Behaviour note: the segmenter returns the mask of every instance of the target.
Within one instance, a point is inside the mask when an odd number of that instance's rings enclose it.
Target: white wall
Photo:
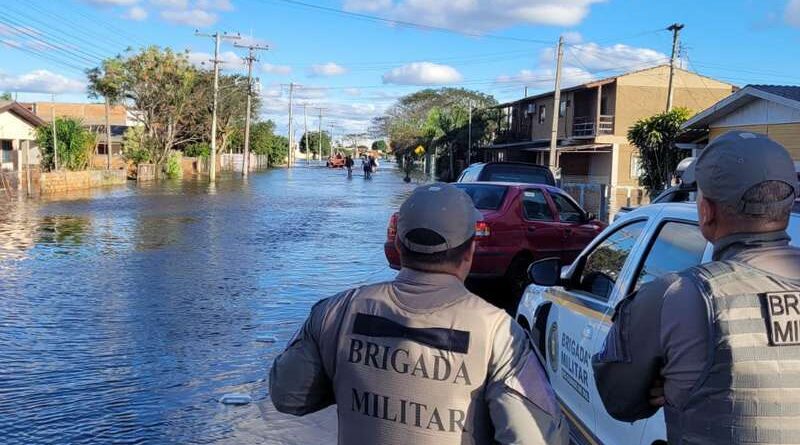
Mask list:
[[[16,140],[20,139],[27,140],[35,140],[35,127],[20,118],[16,115],[9,111],[6,111],[0,114],[0,139],[7,139]],[[16,145],[14,149],[18,148]]]
[[[757,99],[739,108],[710,125],[711,128],[751,125],[794,123],[800,122],[800,110],[795,109],[774,102],[761,99]]]

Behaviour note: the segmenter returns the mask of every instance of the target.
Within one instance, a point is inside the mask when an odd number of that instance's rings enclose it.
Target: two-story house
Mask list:
[[[627,131],[637,120],[665,111],[666,107],[669,77],[669,65],[661,65],[562,89],[559,111],[557,153],[563,188],[585,204],[588,195],[592,195],[595,202],[586,205],[591,209],[607,216],[621,206],[642,204],[648,200],[639,184],[639,163],[637,149],[627,142]],[[500,115],[499,130],[493,143],[485,148],[485,161],[522,161],[548,165],[550,139],[552,128],[554,93],[550,92],[498,105]],[[737,90],[733,85],[680,69],[675,69],[673,107],[685,107],[698,113]]]

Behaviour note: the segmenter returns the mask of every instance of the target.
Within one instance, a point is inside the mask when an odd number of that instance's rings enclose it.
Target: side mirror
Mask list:
[[[541,286],[555,286],[561,283],[561,262],[559,258],[547,258],[545,259],[539,260],[531,264],[528,269],[528,276],[534,284]]]

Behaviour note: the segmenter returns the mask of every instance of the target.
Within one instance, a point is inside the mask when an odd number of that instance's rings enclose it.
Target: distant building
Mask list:
[[[38,166],[40,162],[40,153],[36,141],[36,128],[47,124],[19,103],[12,101],[0,101],[0,170],[22,172],[27,154],[28,164]]]
[[[748,85],[730,96],[721,100],[693,117],[683,125],[685,132],[681,139],[680,147],[698,150],[704,148],[708,142],[729,131],[736,130],[751,131],[765,134],[786,147],[795,161],[800,161],[800,86],[760,85]]]
[[[637,149],[627,142],[627,131],[637,120],[665,111],[668,91],[669,65],[661,65],[628,73],[562,89],[560,102],[557,150],[564,188],[581,200],[585,191],[592,189],[592,193],[602,193],[602,209],[595,209],[600,213],[607,211],[613,212],[621,206],[641,204],[646,198],[638,180],[640,170]],[[499,105],[501,119],[495,141],[484,148],[486,161],[523,161],[549,165],[549,149],[553,115],[554,93],[549,92]],[[733,93],[737,89],[733,85],[681,69],[675,69],[673,107],[686,107],[694,111],[700,111]]]
[[[22,104],[28,109],[47,123],[51,122],[54,110],[56,117],[68,117],[81,120],[85,126],[98,135],[97,154],[106,155],[105,126],[105,103],[85,103],[35,102]],[[111,130],[111,138],[112,154],[117,155],[121,153],[124,133],[130,126],[136,125],[126,107],[122,105],[112,105],[110,109],[109,118]]]

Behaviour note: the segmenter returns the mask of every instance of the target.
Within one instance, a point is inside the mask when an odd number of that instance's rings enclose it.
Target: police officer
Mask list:
[[[396,245],[400,253],[402,269],[394,281],[359,287],[318,302],[312,309],[309,319],[274,363],[270,375],[270,395],[277,410],[296,415],[306,415],[336,403],[338,408],[339,444],[512,444],[567,444],[567,429],[542,367],[523,329],[509,316],[468,291],[463,284],[472,264],[475,225],[480,216],[466,193],[451,185],[438,183],[417,188],[401,207],[398,215]]]
[[[713,262],[653,281],[619,304],[603,350],[593,360],[597,387],[608,412],[618,420],[631,421],[652,416],[660,406],[664,405],[669,444],[800,444],[800,249],[789,246],[790,239],[785,231],[797,192],[797,179],[791,157],[783,147],[764,135],[746,132],[729,132],[710,143],[687,171],[683,181],[697,184],[699,223],[703,236],[713,244]]]

